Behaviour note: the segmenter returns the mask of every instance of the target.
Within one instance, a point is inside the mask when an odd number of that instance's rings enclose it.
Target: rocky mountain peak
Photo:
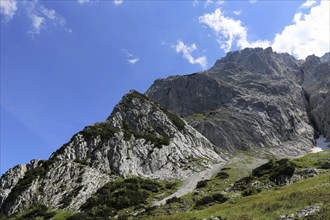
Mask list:
[[[170,110],[179,115],[184,116],[188,123],[200,132],[219,148],[234,151],[238,149],[248,149],[256,147],[274,147],[285,146],[286,149],[290,148],[289,154],[295,154],[301,151],[307,151],[313,144],[313,128],[310,124],[306,108],[306,102],[301,85],[304,79],[304,74],[300,65],[290,54],[274,53],[271,48],[264,49],[260,48],[247,48],[241,51],[230,52],[223,58],[219,60],[208,70],[200,73],[156,81],[145,94],[152,100],[159,103],[162,107]]]

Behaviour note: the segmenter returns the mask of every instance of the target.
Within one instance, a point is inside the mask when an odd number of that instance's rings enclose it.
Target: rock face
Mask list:
[[[320,58],[315,56],[311,56],[307,57],[306,61],[302,64],[302,68],[304,72],[304,80],[303,87],[305,91],[310,104],[309,109],[311,119],[314,124],[317,131],[325,136],[330,141],[330,52]]]
[[[276,152],[292,156],[301,154],[310,150],[314,143],[314,130],[308,116],[308,103],[302,86],[306,77],[300,63],[288,54],[280,54],[273,52],[271,48],[263,49],[258,48],[254,49],[247,48],[241,51],[231,52],[225,57],[217,61],[211,69],[204,72],[182,76],[177,76],[156,80],[145,94],[163,107],[172,111],[185,118],[187,122],[206,137],[220,149],[231,151],[270,147]],[[329,78],[329,70],[324,67],[320,71]],[[330,114],[322,111],[326,108],[322,106],[320,110],[324,114]],[[323,105],[327,105],[330,103],[325,101]]]
[[[29,207],[34,204],[43,204],[55,208],[64,208],[76,210],[94,193],[107,182],[112,181],[119,177],[137,176],[161,179],[182,179],[196,172],[204,170],[224,161],[220,155],[214,151],[215,147],[212,143],[176,115],[161,108],[156,104],[152,102],[145,96],[135,91],[130,91],[114,109],[112,113],[105,122],[95,124],[74,135],[71,140],[52,155],[48,161],[34,161],[29,165],[20,165],[10,170],[0,178],[1,190],[0,198],[2,211],[6,214],[11,214]]]

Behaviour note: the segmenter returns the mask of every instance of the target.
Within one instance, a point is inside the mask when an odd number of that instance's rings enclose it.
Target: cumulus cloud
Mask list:
[[[227,52],[230,51],[233,45],[237,46],[238,48],[253,47],[262,47],[264,48],[270,46],[270,42],[266,40],[249,41],[248,38],[247,29],[240,20],[236,20],[230,17],[226,17],[222,11],[218,7],[213,13],[205,14],[199,17],[199,22],[209,27],[215,32],[217,37],[217,41],[222,49]]]
[[[316,2],[316,0],[308,0],[299,7],[304,8],[308,8],[315,4]]]
[[[114,4],[117,5],[121,5],[123,2],[123,0],[114,0]]]
[[[16,0],[1,0],[0,5],[0,14],[3,15],[5,23],[11,20],[14,16],[17,9],[17,7]]]
[[[311,7],[314,4],[316,4],[312,1],[307,1],[301,5],[301,8],[306,7],[310,7],[310,11],[306,13],[300,11],[295,14],[293,20],[293,24],[286,26],[281,33],[277,33],[274,40],[272,46],[275,51],[282,52],[287,52],[291,54],[300,59],[304,59],[307,55],[314,54],[321,57],[324,53],[329,52],[330,48],[330,29],[329,31],[330,23],[329,19],[330,9],[330,1],[321,1],[317,6]]]
[[[281,33],[276,33],[274,37],[271,41],[265,40],[255,40],[253,41],[248,38],[248,31],[247,27],[243,25],[241,21],[227,16],[218,8],[212,13],[207,13],[199,17],[199,22],[208,27],[216,34],[216,39],[222,49],[226,52],[231,51],[235,45],[239,50],[248,47],[260,47],[264,48],[272,46],[275,52],[287,52],[299,59],[303,59],[308,55],[313,54],[321,56],[330,50],[330,29],[329,31],[330,23],[329,17],[330,11],[330,1],[323,0],[318,3],[312,0],[308,0],[300,6],[298,12],[293,17],[292,24],[286,25]],[[308,8],[310,9],[307,11],[302,9]]]
[[[253,4],[257,3],[257,0],[249,0],[250,5],[251,4]]]
[[[176,45],[175,44],[175,49],[177,53],[182,53],[184,58],[188,60],[189,63],[194,64],[198,64],[204,69],[208,68],[207,67],[207,60],[206,56],[201,56],[195,59],[192,55],[192,52],[198,49],[195,43],[191,44],[190,46],[185,44],[181,41],[178,41]]]

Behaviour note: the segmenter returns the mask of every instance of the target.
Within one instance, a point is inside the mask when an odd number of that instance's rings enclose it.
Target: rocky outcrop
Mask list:
[[[298,155],[308,151],[314,144],[314,130],[310,123],[306,109],[307,102],[301,85],[304,79],[304,75],[298,62],[291,55],[274,53],[270,48],[264,50],[259,48],[255,49],[248,48],[241,51],[231,52],[225,57],[217,61],[213,67],[207,71],[190,75],[180,76],[175,76],[155,81],[146,94],[149,98],[159,103],[163,107],[185,117],[186,121],[206,137],[220,149],[224,149],[230,151],[243,150],[255,148],[273,147],[276,151],[280,151],[284,154],[292,156]]]
[[[319,133],[324,135],[330,141],[330,64],[329,53],[320,58],[313,55],[307,57],[305,62],[301,65],[304,72],[304,78],[303,87],[305,91],[310,104],[309,106],[310,116],[313,122],[316,129]]]
[[[2,176],[0,179],[0,188],[1,186],[0,195],[0,203],[1,205],[8,196],[11,191],[16,185],[20,179],[22,179],[27,171],[36,167],[38,163],[38,160],[33,160],[28,164],[20,164],[10,169],[4,174]]]
[[[8,171],[0,180],[1,186],[1,210],[6,214],[12,214],[18,211],[23,210],[35,204],[43,204],[50,207],[77,210],[98,189],[108,182],[120,177],[138,176],[159,179],[182,179],[196,172],[204,170],[224,161],[222,157],[214,151],[215,147],[212,143],[176,115],[164,109],[152,102],[145,96],[135,91],[130,91],[114,109],[112,113],[105,122],[97,123],[84,129],[73,136],[71,140],[50,156],[48,161],[36,161],[28,165],[21,165]]]

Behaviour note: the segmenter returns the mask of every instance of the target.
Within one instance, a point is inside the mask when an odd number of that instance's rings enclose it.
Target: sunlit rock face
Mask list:
[[[2,212],[9,215],[28,208],[34,204],[44,204],[50,207],[78,210],[81,205],[101,187],[108,182],[120,177],[138,176],[156,179],[182,179],[194,173],[210,168],[214,165],[224,161],[224,156],[219,152],[215,152],[215,146],[206,138],[180,118],[151,101],[145,96],[135,91],[130,91],[114,109],[112,113],[105,122],[96,123],[75,134],[71,140],[51,155],[50,159],[46,161],[33,161],[27,165],[20,165],[10,170],[0,178],[1,188],[0,200]]]

